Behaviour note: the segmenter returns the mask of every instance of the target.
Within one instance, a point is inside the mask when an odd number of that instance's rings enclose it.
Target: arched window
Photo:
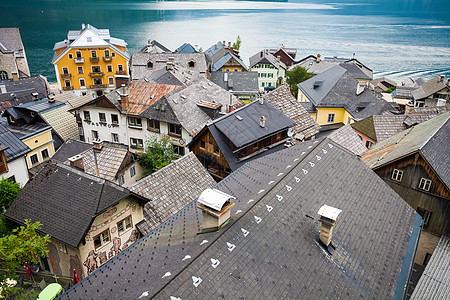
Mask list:
[[[147,67],[148,69],[152,69],[153,67],[153,63],[150,61],[147,62]]]
[[[191,68],[194,68],[195,66],[195,61],[192,60],[188,62],[188,66]]]
[[[6,80],[8,79],[8,75],[6,71],[0,71],[0,80]]]

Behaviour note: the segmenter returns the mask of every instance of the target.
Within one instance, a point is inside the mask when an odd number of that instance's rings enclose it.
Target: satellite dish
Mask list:
[[[289,129],[287,133],[288,137],[292,137],[294,134],[294,130],[293,129]]]

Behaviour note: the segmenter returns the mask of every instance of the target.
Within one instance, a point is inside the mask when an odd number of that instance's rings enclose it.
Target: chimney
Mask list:
[[[281,60],[281,56],[277,56],[277,61],[280,62]]]
[[[13,81],[15,82],[19,81],[19,78],[18,73],[14,72],[16,73],[12,73]]]
[[[167,63],[167,68],[165,69],[169,70],[172,70],[174,66],[174,57],[169,57]]]
[[[337,59],[337,56],[335,56],[333,57],[334,61],[335,63]]]
[[[49,94],[51,95],[48,95],[48,102],[50,103],[54,103],[55,102],[55,98],[53,94]]]
[[[322,223],[319,236],[319,243],[326,248],[326,249],[331,255],[334,251],[334,247],[331,243],[332,235],[333,228],[338,220],[338,216],[342,210],[326,205],[324,205],[318,210],[319,220]]]
[[[260,52],[260,57],[263,57],[263,51]]]
[[[265,126],[266,117],[265,116],[261,116],[260,121],[260,127],[264,128]]]
[[[316,62],[319,63],[321,60],[321,55],[319,54],[317,54]]]
[[[260,105],[263,105],[264,103],[264,98],[262,97],[260,97],[259,100],[258,99]]]
[[[231,48],[231,42],[228,42],[228,48]]]
[[[438,81],[443,82],[445,78],[445,75],[440,75],[440,80]]]
[[[119,90],[120,99],[120,103],[122,108],[122,111],[127,111],[128,109],[128,87],[124,84],[122,84],[122,86]]]
[[[82,30],[83,29],[85,29],[85,27],[86,27],[84,23],[81,25]]]
[[[103,141],[101,140],[96,139],[94,140],[93,141],[93,149],[96,150],[101,150],[103,146]]]
[[[405,106],[405,113],[403,114],[407,115],[410,114],[414,112],[414,105],[413,100],[409,101]]]
[[[40,100],[38,98],[39,94],[37,92],[33,92],[32,94],[31,92],[32,98],[32,100],[35,101]]]
[[[83,157],[83,155],[79,154],[78,154],[74,156],[69,158],[68,161],[69,159],[70,166],[73,166],[81,169],[84,170]]]
[[[202,211],[202,228],[201,233],[203,233],[220,230],[223,227],[230,221],[231,217],[230,210],[235,204],[229,200],[236,198],[227,194],[216,189],[205,189],[202,193],[198,199],[198,203],[197,207]]]
[[[265,54],[268,55],[269,53],[268,49],[265,49]]]

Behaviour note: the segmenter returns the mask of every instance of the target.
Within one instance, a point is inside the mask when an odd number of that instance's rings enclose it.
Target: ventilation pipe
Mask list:
[[[260,121],[260,127],[264,128],[265,127],[266,117],[265,116],[261,116]]]

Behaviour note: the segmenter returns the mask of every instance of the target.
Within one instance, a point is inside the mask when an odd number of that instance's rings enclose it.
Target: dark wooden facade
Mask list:
[[[432,169],[419,152],[417,152],[394,162],[373,170],[415,210],[424,217],[424,225],[423,230],[438,236],[443,234],[450,235],[450,191]],[[419,187],[422,178],[432,181],[428,192]],[[394,168],[403,172],[401,181],[393,179]]]
[[[273,55],[278,58],[279,57],[280,57],[280,61],[282,62],[288,67],[292,66],[294,63],[294,59],[284,51],[282,49],[278,49]]]

